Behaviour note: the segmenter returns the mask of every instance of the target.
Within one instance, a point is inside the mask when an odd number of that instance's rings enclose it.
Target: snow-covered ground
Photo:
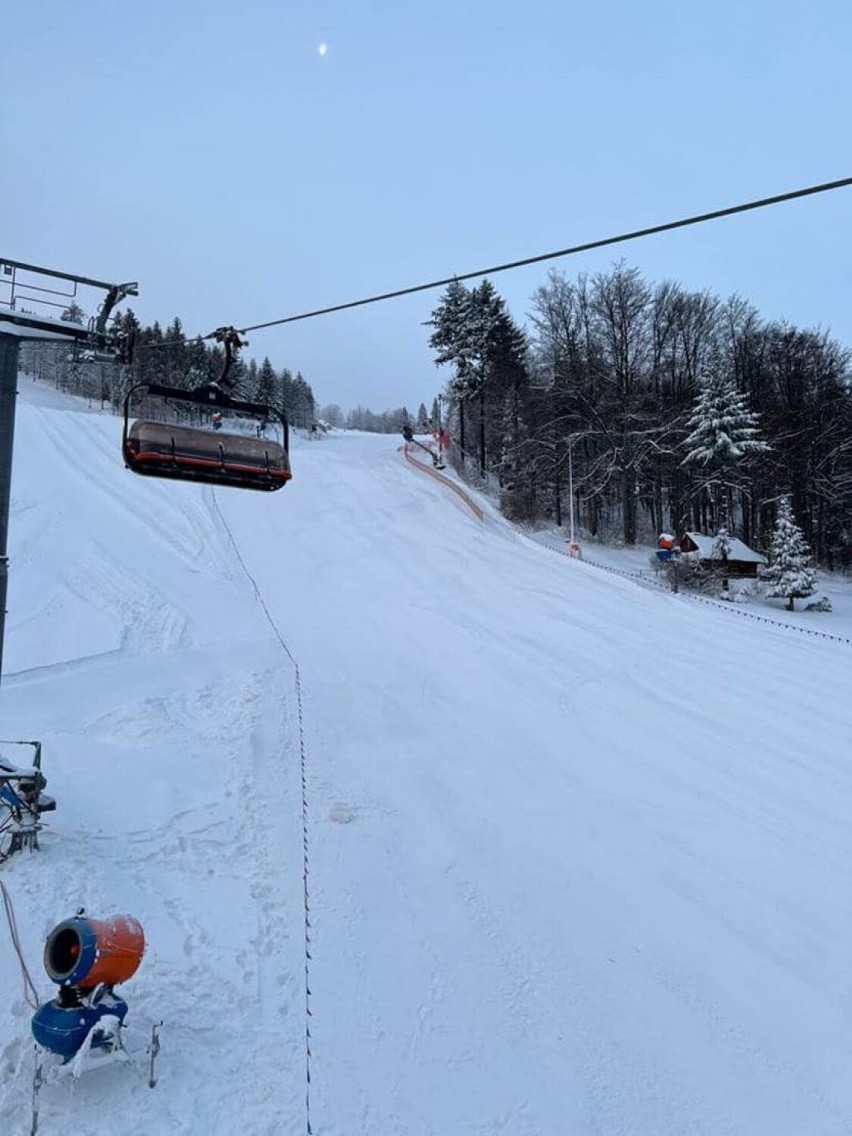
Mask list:
[[[127,911],[142,920],[150,946],[138,974],[126,984],[131,1046],[143,1050],[151,1022],[164,1021],[156,1089],[147,1088],[144,1057],[42,1087],[40,1132],[275,1136],[306,1131],[301,749],[292,652],[301,672],[310,875],[312,1048],[311,1121],[315,1136],[685,1136],[831,1136],[852,1130],[852,985],[848,958],[852,916],[849,646],[744,619],[553,554],[493,516],[479,523],[450,491],[404,462],[393,437],[341,434],[293,447],[294,481],[279,494],[254,494],[138,479],[121,467],[117,419],[45,403],[43,390],[22,382],[13,491],[11,576],[0,733],[44,741],[44,767],[59,805],[37,855],[19,855],[0,868],[15,904],[25,954],[43,999],[53,995],[39,962],[46,933],[82,905],[94,917]],[[16,956],[0,933],[0,1133],[29,1134],[33,1049]],[[807,617],[841,635],[838,614]]]

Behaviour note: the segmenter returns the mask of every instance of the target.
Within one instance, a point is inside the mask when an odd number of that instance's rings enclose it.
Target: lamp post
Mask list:
[[[575,540],[574,505],[573,462],[573,443],[575,434],[571,433],[568,436],[568,470],[569,492],[569,552],[572,557],[579,558],[581,552],[580,545]]]
[[[572,556],[579,556],[579,547],[575,542],[575,533],[573,471],[573,441],[576,433],[566,434],[568,446],[569,521],[569,551]],[[555,402],[556,388],[555,383],[556,379],[554,370],[552,383],[548,386],[530,386],[529,390],[548,394],[554,397],[553,415],[555,421],[557,413]],[[561,494],[561,486],[558,479],[559,467],[558,440],[553,443],[554,460],[556,468],[556,487],[557,499]],[[557,501],[557,523],[561,526],[561,508]]]
[[[573,460],[572,456],[573,442],[574,434],[568,434],[568,468],[569,490],[569,545],[573,553],[574,550],[574,506],[573,483]]]

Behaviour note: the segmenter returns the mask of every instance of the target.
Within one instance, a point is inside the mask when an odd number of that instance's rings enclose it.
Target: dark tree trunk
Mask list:
[[[623,533],[625,544],[633,546],[636,540],[636,506],[632,470],[628,468],[623,471],[622,478]]]

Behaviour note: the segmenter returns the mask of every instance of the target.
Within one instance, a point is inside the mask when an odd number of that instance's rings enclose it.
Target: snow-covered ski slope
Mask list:
[[[9,622],[0,714],[2,736],[42,738],[45,770],[59,805],[39,854],[17,856],[0,869],[14,899],[25,951],[42,998],[53,996],[40,964],[44,935],[81,905],[94,917],[125,911],[142,920],[150,945],[139,973],[121,989],[130,1004],[130,1045],[143,1049],[151,1022],[164,1020],[157,1088],[148,1090],[144,1058],[42,1088],[40,1132],[275,1136],[306,1131],[301,756],[293,671],[249,579],[300,666],[304,698],[311,903],[312,1123],[315,1136],[826,1136],[852,1132],[852,898],[852,699],[848,696],[852,648],[743,620],[642,587],[540,549],[491,515],[479,523],[449,491],[405,464],[393,437],[340,435],[295,449],[292,485],[271,496],[147,481],[122,469],[115,418],[46,405],[40,391],[23,383],[16,444]],[[0,928],[0,1132],[28,1134],[33,1052],[17,963],[4,926]]]

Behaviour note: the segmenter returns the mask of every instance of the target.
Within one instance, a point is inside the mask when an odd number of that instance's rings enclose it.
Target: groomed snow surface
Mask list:
[[[311,1122],[315,1136],[838,1136],[852,1132],[852,758],[851,647],[758,623],[573,562],[519,535],[491,512],[479,523],[449,490],[404,463],[394,437],[340,434],[293,447],[294,482],[272,495],[138,479],[120,463],[118,421],[21,380],[11,523],[11,572],[0,734],[44,741],[44,768],[58,804],[38,853],[17,855],[0,868],[14,901],[24,952],[43,1001],[55,995],[40,963],[45,936],[81,906],[94,918],[126,912],[143,922],[149,947],[139,972],[119,990],[130,1004],[128,1043],[138,1061],[47,1081],[41,1091],[40,1134],[266,1136],[306,1132],[303,846],[299,721],[294,672],[263,607],[301,668],[310,854],[312,1059]],[[28,1135],[34,1051],[17,959],[0,925],[0,1133]],[[149,1090],[144,1049],[152,1022],[163,1021],[157,1087]],[[850,635],[829,616],[812,616],[814,628]]]

